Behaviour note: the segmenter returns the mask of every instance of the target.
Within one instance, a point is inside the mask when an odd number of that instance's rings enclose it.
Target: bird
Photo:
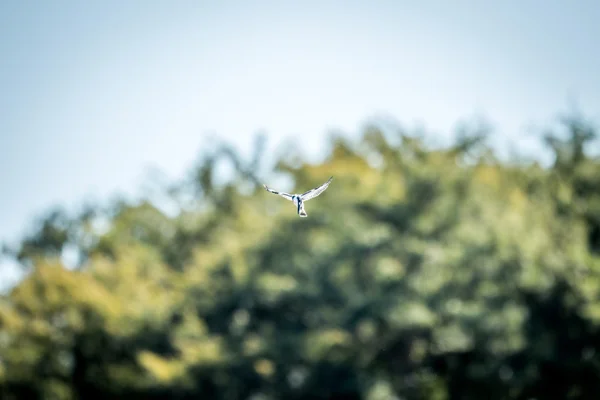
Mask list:
[[[308,215],[306,212],[304,205],[305,202],[318,196],[326,190],[330,184],[333,178],[333,175],[326,182],[320,185],[301,194],[291,194],[274,190],[270,188],[265,184],[263,184],[266,190],[271,193],[276,194],[289,200],[293,202],[296,207],[298,215],[301,217],[307,217]]]

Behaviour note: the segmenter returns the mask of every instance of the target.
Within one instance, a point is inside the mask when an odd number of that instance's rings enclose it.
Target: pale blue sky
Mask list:
[[[0,198],[0,241],[17,239],[36,216],[55,203],[74,207],[88,197],[104,200],[116,192],[135,193],[148,167],[155,166],[172,177],[180,177],[190,167],[206,142],[204,134],[211,131],[233,142],[244,151],[257,131],[264,130],[270,135],[271,149],[291,135],[302,135],[302,146],[310,155],[318,152],[330,127],[355,132],[368,117],[384,112],[409,125],[419,121],[436,132],[450,134],[457,121],[480,113],[488,116],[503,140],[531,147],[531,140],[517,140],[530,124],[549,124],[572,96],[589,117],[600,121],[600,2],[590,1],[314,1],[292,2],[270,1],[59,1],[49,2],[4,0],[0,2]]]

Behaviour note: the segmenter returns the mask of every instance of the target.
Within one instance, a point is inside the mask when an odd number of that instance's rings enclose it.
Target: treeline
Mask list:
[[[248,162],[227,146],[205,154],[187,179],[165,187],[161,198],[171,206],[169,213],[149,199],[135,203],[120,201],[105,207],[90,206],[76,216],[60,208],[48,214],[35,232],[8,253],[31,271],[21,283],[0,300],[0,391],[2,399],[368,399],[600,399],[600,160],[584,150],[595,141],[596,130],[584,121],[570,118],[542,141],[556,158],[548,169],[533,162],[510,162],[497,159],[481,131],[459,136],[451,147],[430,148],[418,137],[374,124],[367,126],[359,140],[333,138],[328,156],[316,165],[283,156],[272,173],[260,177],[263,143],[258,141],[254,157]],[[262,182],[272,183],[275,175],[290,177],[299,192],[335,177],[328,191],[306,205],[309,218],[298,218],[292,204],[263,190]],[[235,171],[231,179],[217,185],[216,172],[220,162],[230,162]],[[68,251],[77,261],[75,268],[66,268],[62,256]]]

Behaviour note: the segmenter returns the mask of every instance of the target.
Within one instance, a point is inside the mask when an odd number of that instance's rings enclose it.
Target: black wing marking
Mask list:
[[[267,191],[268,191],[271,193],[276,194],[287,199],[288,200],[292,201],[292,195],[284,192],[279,192],[274,190],[263,184],[263,185]]]
[[[331,182],[333,178],[334,177],[330,177],[328,181],[317,187],[306,192],[301,195],[301,200],[306,201],[316,197],[326,190]]]

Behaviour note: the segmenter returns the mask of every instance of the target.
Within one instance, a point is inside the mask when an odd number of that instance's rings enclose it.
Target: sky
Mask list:
[[[267,133],[272,153],[292,137],[308,156],[322,153],[329,130],[341,130],[353,135],[371,116],[388,115],[407,126],[423,125],[443,142],[460,121],[482,115],[493,124],[495,140],[535,152],[537,141],[531,138],[532,129],[547,125],[574,100],[581,111],[593,121],[600,121],[600,3],[595,1],[421,1],[205,1],[116,1],[80,2],[72,0],[46,2],[24,1],[0,1],[0,242],[15,243],[31,226],[34,219],[55,204],[73,207],[88,199],[105,200],[117,193],[135,194],[153,167],[173,179],[182,177],[216,136],[247,152],[257,131]],[[18,277],[12,264],[0,260],[0,287]]]

